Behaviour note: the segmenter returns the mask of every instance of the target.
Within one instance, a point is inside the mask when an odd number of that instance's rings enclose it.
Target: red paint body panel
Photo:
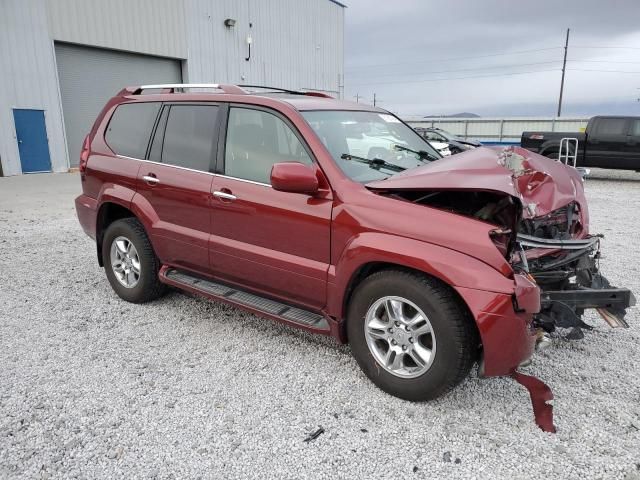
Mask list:
[[[137,179],[137,193],[133,203],[137,205],[145,205],[150,212],[150,224],[145,226],[157,255],[166,263],[206,274],[211,273],[209,262],[209,239],[211,223],[211,186],[214,176],[208,173],[192,171],[167,165],[163,165],[150,162],[142,162]],[[150,176],[157,179],[158,183],[150,183],[144,180],[143,176]]]
[[[211,190],[234,194],[238,199],[231,201],[214,197],[213,217],[210,241],[211,263],[215,275],[221,278],[242,283],[252,288],[269,291],[276,297],[317,309],[324,308],[326,301],[327,272],[330,259],[331,218],[332,200],[328,193],[316,196],[276,191],[269,186],[247,182],[216,175]]]
[[[395,189],[410,190],[414,189],[427,190],[473,190],[505,193],[519,199],[526,205],[534,203],[536,207],[533,215],[527,208],[523,212],[523,218],[531,218],[545,215],[574,201],[580,205],[582,214],[581,223],[588,228],[588,215],[582,179],[578,171],[559,162],[536,154],[520,147],[512,147],[498,151],[490,148],[481,147],[452,156],[445,162],[433,162],[421,167],[405,171],[386,180],[368,184],[369,188],[386,190]]]
[[[461,287],[457,287],[456,290],[468,306],[477,323],[483,345],[484,363],[484,376],[497,376],[508,375],[524,361],[532,355],[535,347],[536,335],[531,326],[533,312],[515,313],[512,295],[496,293]]]
[[[294,162],[286,162],[273,165],[271,175],[271,184],[273,189],[288,192],[305,193],[314,194],[317,192],[319,185],[316,173],[313,168],[303,164]]]
[[[97,199],[88,196],[84,194],[82,194],[75,199],[75,205],[79,221],[85,233],[94,240],[96,239],[96,223],[98,208],[98,203]]]
[[[96,236],[97,211],[108,201],[130,209],[142,222],[162,263],[189,270],[323,313],[330,320],[331,334],[341,341],[347,340],[341,327],[352,279],[367,265],[382,263],[405,267],[431,274],[451,286],[466,304],[479,329],[484,351],[484,371],[486,375],[507,375],[532,354],[536,338],[531,329],[532,317],[540,308],[539,289],[530,279],[515,273],[488,236],[496,226],[482,221],[378,194],[375,190],[406,189],[446,189],[495,191],[509,194],[526,204],[534,203],[537,216],[576,200],[586,232],[588,215],[580,176],[566,167],[525,150],[513,149],[508,153],[480,148],[364,186],[347,178],[299,111],[315,109],[363,109],[362,105],[316,97],[285,98],[251,95],[206,93],[131,95],[126,93],[109,101],[93,126],[87,170],[82,174],[83,194],[75,201],[81,225],[89,235]],[[119,103],[142,101],[190,101],[256,105],[275,110],[287,118],[306,142],[314,158],[319,191],[313,195],[280,191],[266,185],[115,155],[104,142],[104,131],[113,110]],[[155,175],[160,182],[152,186],[141,178],[146,175]],[[231,201],[213,195],[217,190],[237,197]],[[162,281],[173,284],[161,274]]]

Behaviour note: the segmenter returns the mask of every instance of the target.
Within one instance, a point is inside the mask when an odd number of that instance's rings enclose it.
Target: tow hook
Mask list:
[[[535,422],[544,432],[556,433],[556,428],[553,422],[553,406],[548,402],[552,401],[554,397],[550,387],[536,377],[526,375],[514,370],[510,376],[528,390],[531,399]]]

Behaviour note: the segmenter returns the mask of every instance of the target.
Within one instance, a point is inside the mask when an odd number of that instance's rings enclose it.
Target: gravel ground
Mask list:
[[[313,336],[225,306],[177,293],[147,305],[129,305],[116,297],[96,262],[94,245],[77,224],[72,200],[79,190],[77,174],[0,177],[0,478],[355,478],[615,478],[640,479],[640,333],[638,308],[631,311],[628,330],[613,330],[593,315],[587,318],[597,328],[582,341],[557,341],[523,371],[538,376],[553,388],[557,434],[542,433],[534,423],[527,391],[510,379],[480,379],[473,375],[450,395],[428,404],[415,404],[390,397],[374,387],[359,370],[348,348],[323,337]],[[595,172],[587,184],[593,231],[605,233],[603,269],[613,283],[640,292],[640,254],[634,243],[640,233],[640,173]],[[312,442],[303,440],[320,425],[326,431]]]

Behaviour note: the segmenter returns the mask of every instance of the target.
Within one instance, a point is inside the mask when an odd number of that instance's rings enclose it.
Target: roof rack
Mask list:
[[[255,85],[239,84],[238,87],[243,88],[256,88],[275,92],[279,92],[286,93],[294,95],[303,95],[320,97],[327,98],[334,98],[329,95],[323,92],[318,91],[298,90],[282,89],[284,88],[266,86],[260,85]]]
[[[124,88],[121,92],[121,94],[130,95],[138,95],[142,94],[144,90],[162,90],[162,93],[177,93],[179,90],[183,92],[188,89],[212,89],[221,91],[222,93],[233,94],[246,94],[247,92],[235,85],[223,84],[204,84],[158,84],[129,87]]]
[[[260,85],[242,85],[220,84],[159,84],[136,86],[126,87],[118,94],[119,96],[130,95],[138,95],[142,94],[144,90],[161,90],[161,93],[171,93],[184,92],[188,89],[209,89],[218,90],[226,94],[248,94],[253,93],[246,90],[246,88],[253,89],[259,89],[296,95],[302,95],[328,98],[332,98],[331,96],[322,92],[314,91],[300,91]]]

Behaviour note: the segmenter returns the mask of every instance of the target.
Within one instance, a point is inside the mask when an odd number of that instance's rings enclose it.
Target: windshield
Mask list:
[[[352,179],[363,183],[384,179],[403,170],[417,167],[429,163],[431,159],[440,159],[441,157],[424,139],[394,116],[390,114],[367,111],[303,111],[302,114],[322,141],[344,173]],[[357,158],[376,161],[371,162],[357,161]]]

